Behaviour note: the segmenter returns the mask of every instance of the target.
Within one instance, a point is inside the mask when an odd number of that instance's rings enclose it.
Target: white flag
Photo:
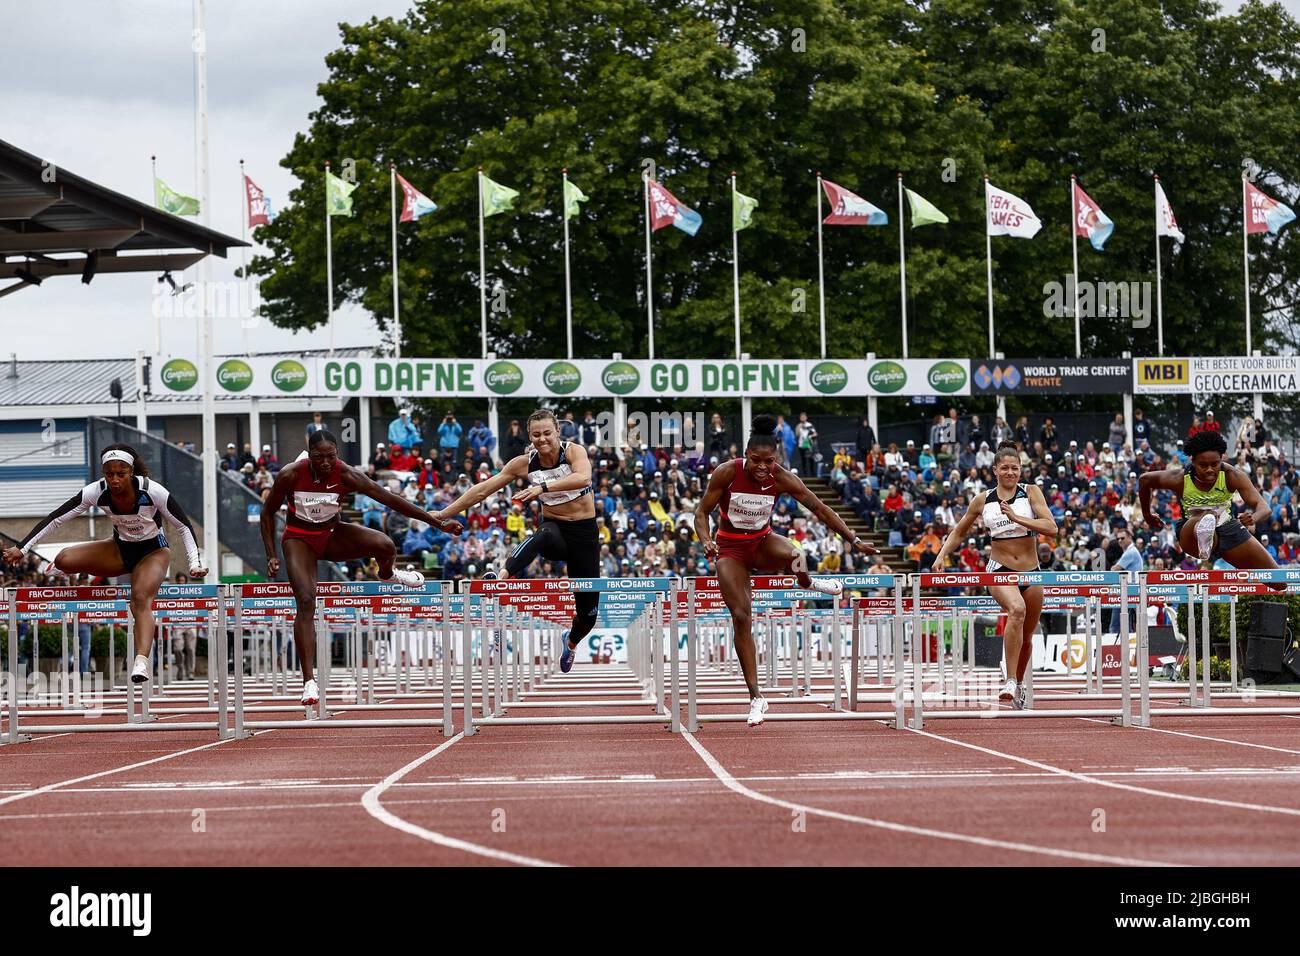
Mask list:
[[[1157,236],[1167,236],[1175,238],[1179,243],[1185,242],[1185,238],[1178,226],[1172,209],[1161,185],[1157,179],[1155,184],[1156,206],[1156,230]]]
[[[994,187],[986,181],[987,233],[992,236],[1007,235],[1024,238],[1033,238],[1043,225],[1028,203],[1013,194]]]

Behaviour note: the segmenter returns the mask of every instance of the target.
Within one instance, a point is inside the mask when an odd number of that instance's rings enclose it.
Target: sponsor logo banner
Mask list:
[[[1167,393],[1209,395],[1218,394],[1248,394],[1259,393],[1289,395],[1300,393],[1300,355],[1241,357],[1142,358],[1134,360],[1134,386],[1137,393]]]
[[[1087,358],[1083,359],[991,359],[972,363],[972,392],[976,394],[1123,394],[1131,391],[1133,368],[1131,361],[1126,359]]]

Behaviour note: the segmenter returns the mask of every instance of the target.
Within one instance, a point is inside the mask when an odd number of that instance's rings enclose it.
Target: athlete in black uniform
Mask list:
[[[544,520],[540,529],[518,546],[507,561],[502,578],[519,574],[539,555],[548,560],[564,562],[568,578],[600,578],[599,539],[591,490],[591,462],[583,446],[559,439],[558,423],[552,411],[539,410],[528,418],[528,434],[533,446],[529,451],[510,460],[496,475],[478,484],[436,515],[441,521],[467,510],[517,481],[528,481],[528,487],[516,493],[513,500],[522,503],[539,498]],[[570,671],[577,646],[596,624],[599,592],[580,592],[575,596],[576,610],[560,662],[562,672]]]

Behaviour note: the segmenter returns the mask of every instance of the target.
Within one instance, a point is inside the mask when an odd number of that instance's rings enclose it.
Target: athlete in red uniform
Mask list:
[[[308,453],[280,471],[261,510],[261,532],[266,550],[269,576],[275,579],[281,567],[274,546],[275,517],[287,499],[289,515],[281,543],[287,572],[296,600],[294,635],[304,679],[303,705],[319,702],[319,690],[313,674],[317,560],[335,561],[374,558],[378,561],[381,580],[394,580],[413,589],[424,586],[422,573],[394,568],[396,550],[392,539],[379,531],[339,520],[343,499],[350,492],[360,492],[408,516],[457,536],[464,530],[458,522],[441,520],[385,489],[358,470],[337,459],[337,441],[329,431],[321,429],[310,434]]]
[[[797,474],[781,467],[776,460],[775,418],[768,415],[755,416],[744,457],[725,462],[715,469],[695,514],[695,530],[708,556],[715,559],[720,588],[732,616],[737,653],[751,698],[748,726],[760,725],[768,706],[759,689],[751,628],[750,571],[795,572],[800,586],[836,596],[843,591],[839,580],[815,581],[808,573],[806,554],[782,535],[771,533],[771,517],[778,495],[790,494],[860,553],[868,556],[877,550],[858,538],[831,509],[807,488]],[[716,543],[711,535],[709,515],[721,505]]]

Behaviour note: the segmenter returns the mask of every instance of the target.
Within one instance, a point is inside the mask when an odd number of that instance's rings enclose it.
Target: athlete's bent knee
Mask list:
[[[738,636],[741,632],[747,633],[751,626],[751,611],[748,607],[740,610],[732,611],[733,621]]]

